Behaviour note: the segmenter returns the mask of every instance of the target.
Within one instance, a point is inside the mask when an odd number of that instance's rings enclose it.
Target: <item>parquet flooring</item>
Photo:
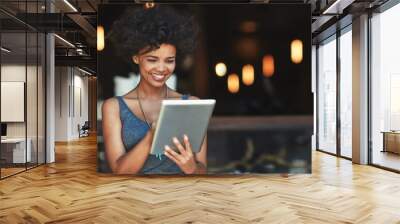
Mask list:
[[[168,177],[139,177],[106,175],[96,173],[96,146],[95,137],[91,137],[67,144],[56,144],[56,163],[42,166],[0,181],[0,223],[374,223],[400,223],[400,175],[368,166],[354,165],[349,161],[318,152],[313,152],[313,173],[309,175],[292,175],[285,177],[278,175],[254,176]]]
[[[25,167],[21,168],[1,168],[1,173],[2,177],[6,177],[11,175],[25,170]]]

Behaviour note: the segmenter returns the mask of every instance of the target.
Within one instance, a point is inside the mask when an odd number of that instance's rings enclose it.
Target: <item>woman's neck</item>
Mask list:
[[[156,87],[149,85],[144,82],[140,81],[142,82],[139,82],[137,89],[138,92],[140,92],[140,98],[155,99],[153,100],[164,99],[167,93],[166,91],[168,90],[166,85],[165,84],[161,87]]]

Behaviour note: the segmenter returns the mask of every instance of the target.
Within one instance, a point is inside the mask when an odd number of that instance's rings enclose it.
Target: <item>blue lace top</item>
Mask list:
[[[129,108],[122,96],[117,96],[119,104],[120,112],[120,117],[122,125],[121,136],[122,134],[122,139],[126,152],[130,150],[145,136],[149,129],[149,128],[146,122],[136,116]],[[151,155],[151,153],[148,157],[139,173],[140,174],[182,174],[181,170],[174,162],[164,155]],[[190,95],[182,95],[182,99],[188,99]]]

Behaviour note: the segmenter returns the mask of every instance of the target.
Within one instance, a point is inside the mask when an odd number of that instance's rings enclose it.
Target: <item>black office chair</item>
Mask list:
[[[84,125],[80,127],[80,125],[78,124],[79,138],[84,137],[90,136],[89,135],[90,124],[89,121],[85,121]]]

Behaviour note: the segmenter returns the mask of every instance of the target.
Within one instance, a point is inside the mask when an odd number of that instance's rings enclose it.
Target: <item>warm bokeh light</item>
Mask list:
[[[267,77],[271,77],[274,73],[275,67],[274,63],[274,59],[272,55],[265,55],[263,58],[263,66],[262,64],[263,75]]]
[[[240,26],[239,25],[241,31],[245,33],[252,33],[256,32],[257,28],[257,23],[253,21],[245,21],[241,23]]]
[[[233,42],[234,49],[234,53],[241,59],[245,61],[249,61],[256,60],[259,53],[259,51],[261,47],[260,40],[256,38],[253,36],[249,36],[245,35],[238,38],[237,39],[235,38]]]
[[[239,85],[240,87],[239,76],[236,74],[231,74],[228,76],[227,83],[228,81],[227,85],[228,83],[228,89],[230,93],[235,93],[239,92]]]
[[[298,64],[302,62],[303,58],[303,44],[301,40],[296,39],[291,42],[291,58],[292,62]]]
[[[155,5],[155,3],[153,2],[149,2],[145,3],[144,7],[147,9],[153,8]]]
[[[252,65],[248,64],[249,65],[244,65],[242,69],[242,80],[244,84],[248,86],[253,84],[254,80],[254,67]]]
[[[226,72],[227,72],[227,68],[225,64],[223,63],[218,63],[218,65],[217,63],[215,67],[215,71],[217,75],[217,76],[221,77],[225,76]]]
[[[105,46],[104,37],[104,28],[102,26],[98,26],[97,29],[97,49],[98,51],[102,51],[103,50]]]

